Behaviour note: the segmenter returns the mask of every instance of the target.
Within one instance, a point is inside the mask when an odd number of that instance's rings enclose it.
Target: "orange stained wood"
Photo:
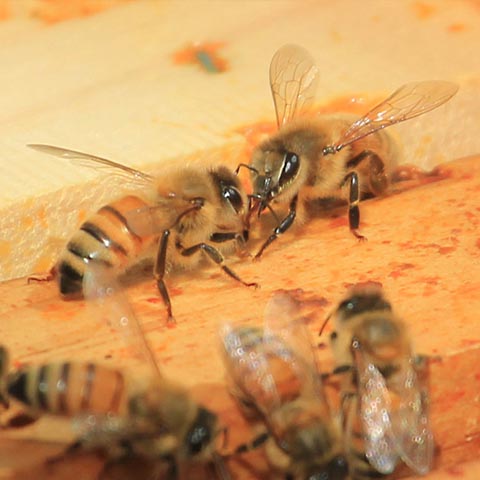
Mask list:
[[[233,258],[227,262],[245,281],[260,283],[261,289],[246,288],[229,279],[213,265],[196,272],[176,273],[167,278],[177,322],[173,328],[167,328],[165,310],[158,298],[155,283],[147,274],[126,289],[165,375],[191,388],[192,394],[220,415],[223,423],[229,427],[228,448],[252,439],[254,429],[242,417],[226,390],[218,337],[219,325],[225,321],[261,325],[265,305],[273,292],[280,289],[291,291],[306,310],[321,369],[328,372],[333,365],[327,337],[333,327],[328,323],[321,338],[317,336],[320,326],[349,286],[361,282],[375,282],[382,285],[394,307],[407,324],[417,352],[432,356],[429,369],[432,426],[438,446],[434,472],[425,478],[439,480],[458,478],[469,480],[478,479],[479,463],[464,463],[480,458],[480,324],[477,319],[480,308],[480,158],[467,158],[442,166],[435,175],[396,186],[396,192],[384,198],[365,201],[361,204],[362,232],[369,240],[360,244],[347,230],[345,208],[319,213],[307,224],[292,229],[270,247],[259,262]],[[12,363],[63,360],[89,360],[116,367],[133,369],[137,376],[146,375],[148,368],[139,359],[134,346],[127,346],[116,330],[105,324],[111,313],[93,310],[84,301],[64,302],[58,296],[55,282],[32,283],[20,278],[0,285],[1,341],[11,349]],[[2,432],[0,438],[0,479],[38,478],[63,479],[78,471],[78,478],[92,478],[103,462],[93,455],[83,455],[54,465],[41,467],[44,458],[61,449],[61,444],[45,443],[52,431],[51,420],[44,419],[36,425],[14,432]],[[268,467],[260,450],[229,461],[234,478],[239,480],[267,478]],[[252,250],[256,251],[260,242],[259,237],[269,230],[257,228],[252,233]],[[198,470],[188,478],[208,478]],[[398,475],[412,475],[405,468]]]

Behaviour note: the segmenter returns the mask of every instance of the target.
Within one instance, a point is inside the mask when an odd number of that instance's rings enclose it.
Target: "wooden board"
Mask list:
[[[363,232],[370,240],[359,244],[348,231],[344,209],[324,213],[307,224],[286,234],[267,251],[260,262],[231,259],[229,263],[242,278],[260,283],[261,289],[255,290],[237,285],[212,266],[196,272],[172,275],[169,279],[178,324],[173,328],[166,327],[164,307],[158,298],[154,282],[146,275],[127,290],[165,375],[177,379],[190,388],[195,396],[217,412],[230,430],[229,443],[235,445],[250,438],[251,433],[224,388],[224,373],[218,350],[218,327],[225,320],[261,324],[265,305],[273,291],[290,290],[309,311],[311,332],[315,335],[326,316],[350,285],[360,282],[376,282],[381,284],[398,312],[407,322],[418,352],[439,358],[431,366],[430,378],[433,428],[438,445],[437,468],[455,465],[478,457],[480,450],[480,371],[477,366],[480,353],[480,327],[475,319],[480,308],[480,251],[478,194],[480,190],[480,161],[477,157],[451,162],[421,186],[362,203]],[[89,359],[117,366],[139,367],[134,349],[126,347],[119,336],[94,315],[84,301],[64,302],[58,298],[55,283],[32,283],[21,279],[0,284],[1,339],[12,350],[13,362],[37,362],[58,359]],[[244,462],[232,461],[231,468],[238,479],[265,478],[266,464],[258,451]],[[23,438],[61,440],[65,433],[56,436],[46,420],[35,426],[13,434]],[[15,472],[14,451],[8,461],[0,459],[4,478],[29,478]],[[328,348],[318,348],[321,368],[329,372],[332,364]],[[100,467],[98,461],[91,462],[73,461],[90,472]],[[10,435],[6,431],[2,436],[4,447],[12,448],[18,440],[5,440]],[[23,453],[17,460],[25,467],[29,459]],[[62,465],[57,476],[49,469],[49,478],[62,478]],[[40,455],[35,454],[35,469]]]
[[[429,167],[450,159],[480,152],[480,140],[476,129],[480,121],[480,60],[478,56],[480,10],[476,0],[460,0],[389,2],[381,0],[299,1],[286,0],[245,2],[193,1],[188,2],[100,0],[3,0],[11,14],[0,18],[0,61],[4,74],[0,77],[2,140],[0,144],[0,280],[7,280],[43,270],[58,253],[59,241],[69,237],[88,210],[105,201],[111,190],[88,183],[96,173],[25,148],[27,143],[49,143],[92,153],[140,168],[161,167],[228,145],[240,149],[245,138],[237,131],[242,125],[275,120],[268,80],[268,66],[274,52],[284,43],[297,43],[309,49],[320,68],[320,82],[316,101],[323,106],[341,98],[336,107],[347,104],[364,114],[369,99],[386,96],[401,85],[413,81],[439,79],[455,81],[462,86],[457,96],[444,107],[399,126],[406,161]],[[212,72],[195,55],[199,53],[225,68]],[[24,4],[24,16],[16,6]]]

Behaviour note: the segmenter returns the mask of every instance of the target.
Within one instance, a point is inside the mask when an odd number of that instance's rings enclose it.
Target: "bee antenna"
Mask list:
[[[240,163],[235,170],[235,174],[238,175],[240,168],[245,168],[257,174],[257,175],[259,174],[258,170],[253,167],[250,166],[250,165],[242,163]]]
[[[324,330],[332,315],[332,313],[329,313],[322,325],[319,331],[318,337],[322,335]]]

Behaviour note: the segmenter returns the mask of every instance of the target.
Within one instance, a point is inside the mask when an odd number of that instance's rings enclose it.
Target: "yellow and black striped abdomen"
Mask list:
[[[24,367],[9,375],[7,382],[7,388],[9,396],[26,406],[35,413],[46,413],[56,415],[72,416],[83,413],[104,414],[110,413],[117,414],[125,413],[128,400],[124,377],[121,371],[89,363],[78,363],[66,362]]]
[[[119,200],[103,207],[85,222],[81,226],[68,243],[57,264],[57,269],[60,293],[65,296],[81,296],[83,277],[89,263],[101,264],[108,268],[113,268],[119,273],[132,263],[134,259],[152,243],[152,236],[144,237],[136,234],[129,226],[125,215],[140,208],[147,206],[146,202],[135,196],[126,196]]]

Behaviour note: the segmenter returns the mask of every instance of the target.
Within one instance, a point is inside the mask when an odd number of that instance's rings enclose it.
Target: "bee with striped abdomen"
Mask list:
[[[273,208],[278,206],[288,208],[288,213],[278,224],[256,254],[256,259],[281,234],[290,228],[298,214],[302,218],[306,204],[318,199],[339,198],[348,202],[350,231],[359,239],[365,238],[358,232],[360,221],[358,202],[367,195],[380,195],[386,192],[399,156],[396,141],[383,128],[416,117],[436,108],[449,100],[459,90],[455,84],[443,81],[429,81],[406,84],[359,119],[347,114],[320,115],[310,118],[300,117],[312,103],[317,83],[318,70],[311,55],[304,48],[294,45],[286,45],[278,50],[273,57],[270,66],[270,80],[279,131],[259,144],[253,151],[249,167],[253,185],[253,208],[258,208],[258,215],[267,208],[273,212]]]
[[[217,450],[217,445],[226,432],[220,424],[217,415],[195,401],[188,390],[167,379],[161,374],[150,347],[132,310],[116,287],[103,272],[99,274],[88,271],[85,277],[85,294],[90,299],[98,299],[94,306],[107,311],[113,327],[121,331],[131,345],[133,341],[150,369],[151,377],[147,379],[113,368],[86,362],[61,362],[27,366],[14,370],[2,379],[3,390],[10,401],[21,405],[32,420],[42,416],[53,416],[73,419],[79,438],[58,460],[77,450],[105,452],[109,460],[102,471],[101,476],[114,464],[127,459],[140,459],[157,465],[156,472],[164,472],[167,467],[166,478],[171,479],[184,478],[182,471],[190,465],[213,465],[220,480],[229,480],[230,476]],[[0,364],[6,364],[6,351],[4,351]],[[13,419],[10,426],[14,427],[19,424]]]
[[[86,269],[92,265],[102,265],[120,275],[143,257],[151,255],[153,249],[157,248],[154,274],[158,288],[166,306],[169,320],[173,319],[170,297],[163,277],[171,267],[191,269],[197,266],[201,259],[201,253],[220,266],[227,275],[247,286],[256,286],[256,283],[246,283],[225,264],[223,254],[232,252],[235,248],[243,248],[248,236],[248,200],[236,175],[223,165],[209,168],[195,167],[184,167],[158,178],[100,157],[48,145],[28,145],[37,150],[71,160],[78,159],[88,166],[108,167],[142,188],[140,193],[125,196],[99,209],[93,216],[83,223],[67,244],[55,268],[58,277],[60,292],[65,297],[82,296],[82,282]]]
[[[331,343],[336,361],[335,371],[342,376],[342,407],[344,418],[346,452],[349,460],[352,478],[356,480],[364,480],[384,474],[392,473],[400,459],[418,474],[425,474],[431,469],[434,445],[432,433],[429,426],[426,389],[419,378],[419,356],[415,358],[405,324],[395,315],[390,304],[376,286],[358,286],[353,288],[346,298],[341,302],[334,313],[335,330],[331,335]]]
[[[238,447],[234,453],[240,453],[265,443],[265,450],[269,463],[275,471],[284,474],[286,479],[315,480],[326,478],[330,480],[342,480],[347,478],[348,470],[343,453],[339,426],[331,413],[322,389],[306,327],[299,317],[296,304],[287,293],[277,293],[269,302],[266,312],[264,329],[245,326],[234,327],[227,325],[222,333],[224,357],[232,394],[248,417],[258,418],[267,429],[249,445]]]

